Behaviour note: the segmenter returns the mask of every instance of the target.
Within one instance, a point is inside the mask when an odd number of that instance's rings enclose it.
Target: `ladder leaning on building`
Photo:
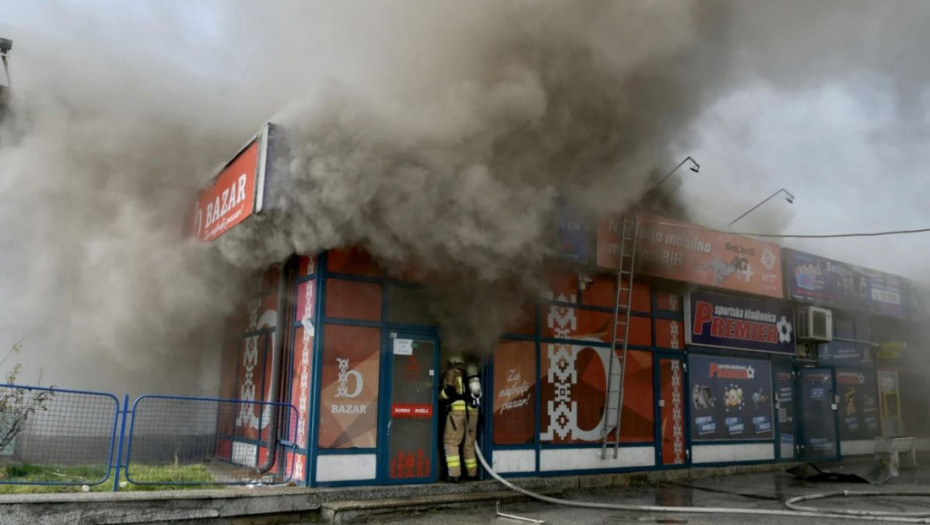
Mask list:
[[[630,314],[632,301],[637,232],[637,218],[635,212],[629,212],[621,216],[619,229],[612,220],[612,230],[619,230],[619,244],[613,317],[610,352],[608,362],[608,377],[603,421],[601,458],[606,459],[608,442],[613,438],[613,459],[618,457],[622,416],[624,376],[628,346]],[[623,330],[622,349],[619,370],[614,365],[614,354],[619,330]],[[611,422],[616,424],[611,428]]]

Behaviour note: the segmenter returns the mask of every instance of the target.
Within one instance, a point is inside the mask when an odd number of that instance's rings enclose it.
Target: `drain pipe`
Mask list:
[[[291,287],[292,266],[295,258],[291,257],[282,264],[279,276],[276,321],[272,358],[271,383],[267,399],[278,404],[281,390],[284,351],[288,330],[289,294]],[[264,475],[274,468],[278,454],[278,449],[282,448],[279,432],[279,421],[281,417],[281,405],[273,405],[268,442],[268,452],[265,462],[256,469],[258,475]]]
[[[493,471],[486,461],[479,447],[476,442],[476,454],[483,468],[495,479],[508,488],[531,498],[552,504],[591,509],[633,512],[648,512],[678,514],[719,514],[761,516],[780,516],[800,518],[805,517],[844,519],[851,519],[859,521],[881,521],[905,523],[930,523],[930,518],[910,517],[890,515],[845,514],[840,511],[826,511],[808,510],[802,511],[712,507],[682,507],[647,505],[634,505],[577,501],[546,496],[512,484]]]

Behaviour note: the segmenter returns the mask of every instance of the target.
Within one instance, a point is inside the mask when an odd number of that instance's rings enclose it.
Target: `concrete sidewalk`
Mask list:
[[[527,499],[492,480],[469,483],[313,489],[297,488],[238,488],[225,490],[8,495],[0,496],[0,524],[89,524],[194,523],[310,523],[315,522],[344,523],[376,520],[381,517],[474,506],[484,504],[493,506],[495,501],[514,502]],[[761,472],[783,471],[787,464],[688,469],[615,474],[514,479],[515,483],[534,491],[552,495],[581,493],[605,489],[627,488]]]

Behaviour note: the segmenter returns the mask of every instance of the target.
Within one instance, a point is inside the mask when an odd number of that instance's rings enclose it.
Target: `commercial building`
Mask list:
[[[873,437],[928,434],[926,385],[915,366],[922,341],[913,321],[926,317],[906,279],[650,214],[603,221],[590,229],[573,222],[563,230],[569,266],[548,275],[548,290],[537,300],[526,304],[522,320],[506,330],[483,364],[484,407],[479,434],[480,446],[499,474],[524,476],[590,473],[808,459],[825,460],[872,452]],[[270,407],[245,406],[238,416],[221,422],[220,459],[251,465],[275,465],[275,471],[311,486],[433,482],[442,480],[438,385],[446,357],[441,336],[429,315],[423,286],[386,271],[363,250],[347,247],[316,254],[295,255],[265,272],[255,295],[232,320],[224,346],[220,398],[285,402],[295,406],[293,431],[282,435],[279,414]],[[276,148],[268,145],[275,133],[267,128],[222,171],[201,197],[194,229],[207,242],[263,210],[266,175]]]

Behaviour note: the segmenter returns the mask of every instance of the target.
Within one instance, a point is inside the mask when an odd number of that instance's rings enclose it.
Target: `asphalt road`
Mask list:
[[[659,486],[607,490],[563,495],[567,499],[582,501],[646,505],[713,507],[784,510],[785,499],[805,494],[846,490],[861,491],[930,491],[930,465],[914,471],[903,471],[899,477],[882,486],[850,483],[815,483],[797,480],[787,473],[777,472],[667,483]],[[754,524],[781,524],[801,521],[804,525],[822,523],[826,524],[857,523],[865,520],[712,514],[681,514],[594,510],[563,506],[533,501],[507,502],[501,506],[501,512],[542,520],[549,524],[603,525],[633,523],[676,523],[721,525]],[[472,508],[449,510],[382,518],[375,523],[435,525],[480,524],[518,524],[523,522],[497,517],[494,505],[479,504]],[[804,503],[825,509],[848,508],[905,512],[921,511],[930,513],[930,497],[844,498]]]

